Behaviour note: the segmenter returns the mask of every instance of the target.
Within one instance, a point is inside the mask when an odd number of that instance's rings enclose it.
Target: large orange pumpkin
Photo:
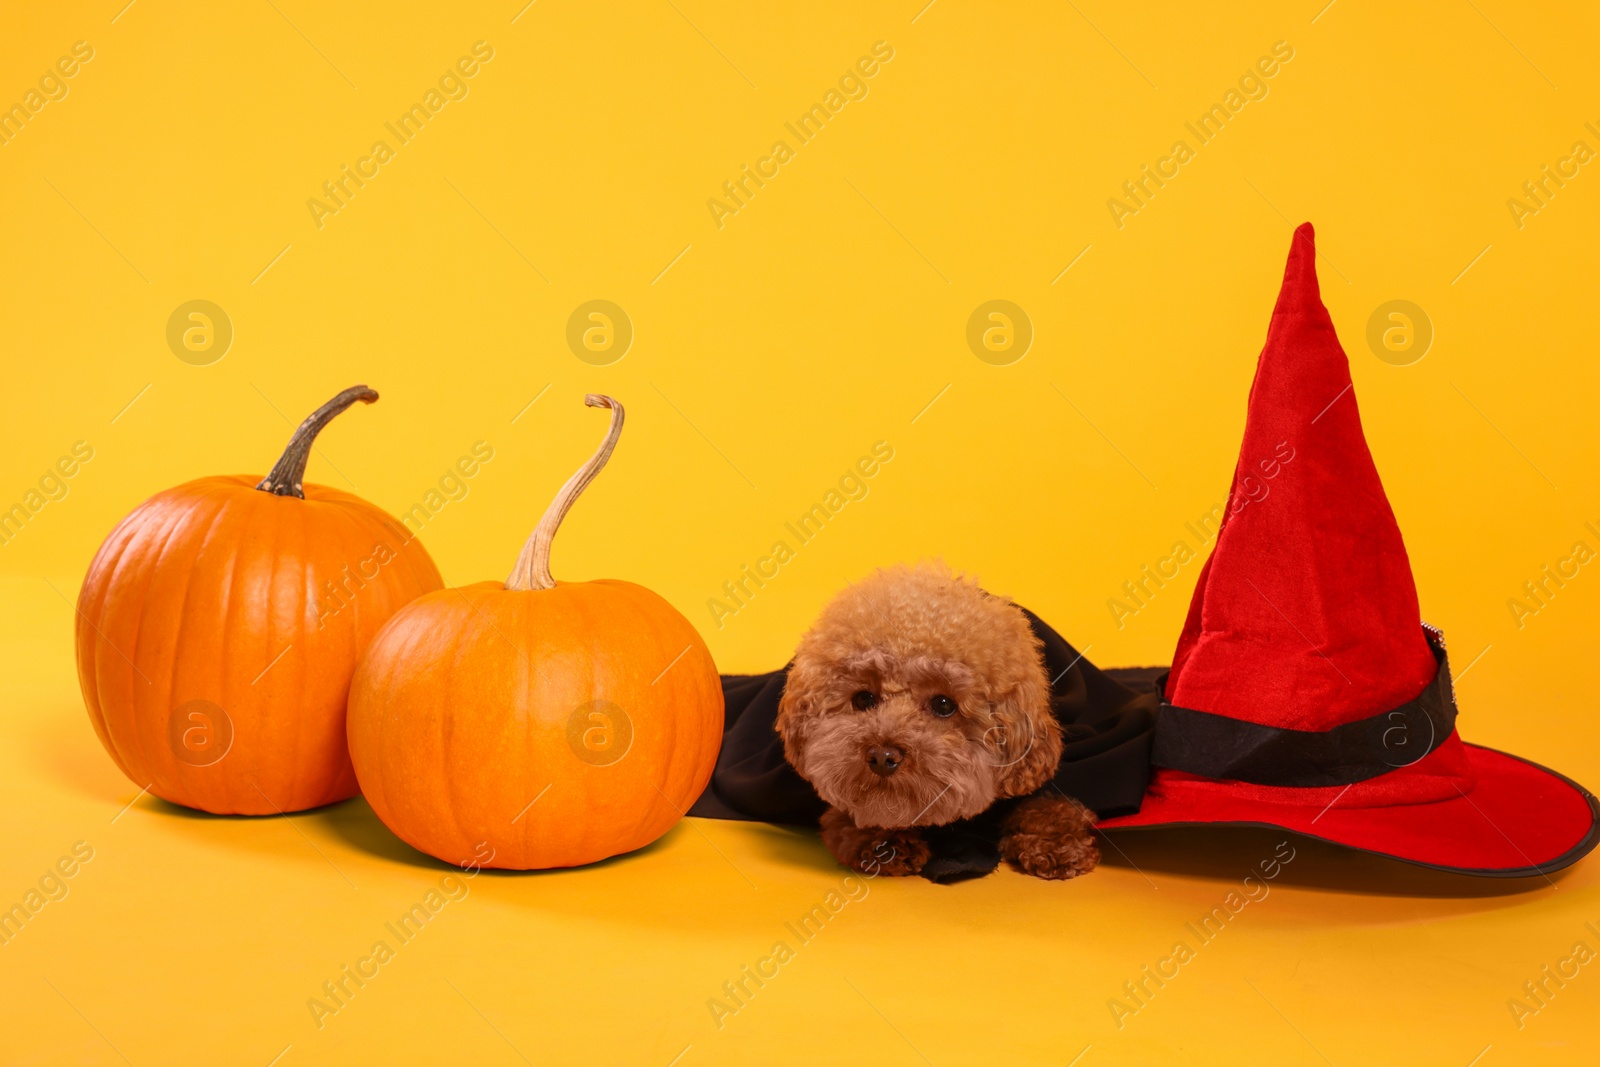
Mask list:
[[[159,493],[136,508],[110,533],[91,565],[77,602],[76,644],[80,683],[97,734],[115,762],[134,783],[169,801],[215,813],[266,814],[309,808],[348,798],[358,792],[344,734],[349,679],[367,642],[399,607],[444,583],[421,544],[393,517],[353,494],[302,482],[313,440],[328,421],[358,400],[371,404],[377,392],[358,385],[334,398],[301,423],[270,475],[206,477]]]
[[[351,753],[363,792],[379,818],[405,842],[444,861],[520,869],[576,866],[640,848],[672,827],[707,785],[721,742],[724,704],[717,670],[702,639],[688,620],[653,591],[625,581],[556,582],[548,570],[552,537],[572,503],[608,460],[623,427],[624,409],[608,396],[589,395],[585,403],[612,410],[610,430],[599,450],[564,486],[528,540],[508,582],[486,582],[425,595],[397,613],[369,646],[352,683],[348,725]]]

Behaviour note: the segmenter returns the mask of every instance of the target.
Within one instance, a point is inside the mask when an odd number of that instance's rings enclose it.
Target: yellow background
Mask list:
[[[422,533],[449,583],[504,576],[547,501],[604,430],[581,396],[601,389],[628,405],[623,444],[557,539],[558,576],[627,578],[659,590],[700,628],[724,671],[777,667],[826,596],[879,563],[937,554],[1035,609],[1103,665],[1166,661],[1199,567],[1195,563],[1119,630],[1105,603],[1224,496],[1292,223],[1317,223],[1324,295],[1349,353],[1367,433],[1410,548],[1427,619],[1445,628],[1459,666],[1464,734],[1600,782],[1592,670],[1600,581],[1587,567],[1520,629],[1506,602],[1600,523],[1593,312],[1600,176],[1591,162],[1519,229],[1506,202],[1600,124],[1596,14],[1584,5],[1301,3],[1162,8],[1136,4],[827,3],[786,10],[709,0],[373,5],[111,1],[10,7],[0,20],[0,103],[18,100],[80,39],[96,54],[0,153],[6,237],[0,263],[0,507],[18,502],[79,439],[96,455],[1,553],[1,904],[9,906],[80,839],[96,855],[0,954],[0,1059],[7,1063],[596,1063],[877,1062],[1159,1063],[1591,1062],[1599,1043],[1600,975],[1592,963],[1520,1030],[1505,1002],[1600,926],[1597,861],[1532,887],[1456,880],[1304,843],[1279,882],[1119,1031],[1105,1005],[1274,848],[1270,834],[1126,836],[1098,874],[1064,885],[1003,873],[956,888],[878,880],[719,1030],[705,1004],[841,881],[815,836],[748,824],[688,821],[647,851],[580,872],[482,876],[320,1031],[304,1004],[448,871],[396,843],[360,800],[283,820],[202,818],[142,796],[98,748],[71,664],[71,599],[96,547],[118,518],[156,490],[205,474],[266,471],[300,417],[347,384],[368,382],[384,397],[327,430],[308,476],[405,512],[478,440],[496,455]],[[896,457],[751,603],[716,627],[706,604],[880,439]],[[344,209],[317,228],[306,204],[479,39],[495,57]],[[895,57],[748,205],[718,228],[705,204],[882,39]],[[1295,58],[1121,230],[1106,206],[1281,39]],[[625,359],[595,368],[566,348],[568,314],[597,297],[626,308],[637,334]],[[967,316],[990,298],[1023,306],[1036,338],[1019,363],[991,367],[966,348]],[[1420,363],[1389,366],[1366,347],[1367,317],[1393,298],[1425,308],[1437,335]],[[166,347],[168,315],[193,298],[224,307],[236,337],[220,362],[193,367]]]

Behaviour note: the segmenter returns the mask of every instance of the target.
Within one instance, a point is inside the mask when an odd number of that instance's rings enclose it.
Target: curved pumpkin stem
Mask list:
[[[550,571],[550,556],[553,539],[557,529],[578,497],[607,463],[619,439],[625,416],[623,406],[610,396],[589,393],[585,398],[586,406],[610,408],[612,415],[609,430],[597,451],[561,488],[523,548],[505,585],[508,590],[543,590],[553,588],[557,584]]]
[[[343,391],[320,407],[303,421],[295,431],[282,455],[266,477],[255,488],[278,495],[304,499],[303,480],[311,449],[317,436],[331,420],[359,400],[369,404],[379,399],[379,394],[365,385],[357,385]]]

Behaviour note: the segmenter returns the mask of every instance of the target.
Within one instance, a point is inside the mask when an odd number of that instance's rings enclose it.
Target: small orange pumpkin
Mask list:
[[[123,519],[101,546],[83,584],[77,605],[76,646],[80,683],[95,731],[112,758],[132,782],[169,801],[219,814],[269,814],[310,808],[351,797],[358,791],[345,740],[345,714],[350,677],[367,642],[400,606],[444,584],[429,555],[399,521],[351,493],[302,482],[313,440],[330,420],[358,400],[371,404],[379,395],[359,385],[333,398],[300,424],[270,475],[205,477],[156,494]]]
[[[672,827],[707,785],[721,742],[724,708],[719,676],[704,642],[689,621],[659,595],[636,584],[615,580],[556,582],[548,570],[552,538],[571,505],[609,459],[622,429],[624,408],[609,396],[589,395],[585,403],[612,410],[610,429],[599,450],[563,487],[522,550],[508,582],[484,582],[425,595],[395,614],[369,647],[352,681],[348,728],[352,759],[364,794],[380,819],[405,842],[444,861],[517,869],[577,866],[643,847]]]

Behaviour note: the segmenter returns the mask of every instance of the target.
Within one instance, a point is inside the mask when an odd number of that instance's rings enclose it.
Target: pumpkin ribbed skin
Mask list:
[[[381,820],[407,844],[456,865],[494,852],[484,865],[516,869],[577,866],[645,846],[675,824],[708,783],[722,739],[723,700],[718,671],[694,626],[657,594],[631,582],[600,580],[517,591],[491,581],[426,595],[395,614],[369,647],[352,681],[348,725],[350,750],[363,793]]]
[[[76,643],[80,683],[97,735],[128,778],[165,800],[215,813],[265,814],[309,808],[347,798],[358,791],[345,740],[346,699],[355,663],[374,634],[402,605],[444,584],[427,552],[398,521],[367,501],[332,488],[305,484],[303,498],[258,490],[256,477],[232,476],[199,479],[157,494],[130,513],[104,542],[90,567],[78,600]],[[220,707],[231,727],[231,743],[215,762],[184,749],[186,713],[174,728],[174,717],[194,700]],[[344,606],[327,594],[327,582],[344,587]]]

